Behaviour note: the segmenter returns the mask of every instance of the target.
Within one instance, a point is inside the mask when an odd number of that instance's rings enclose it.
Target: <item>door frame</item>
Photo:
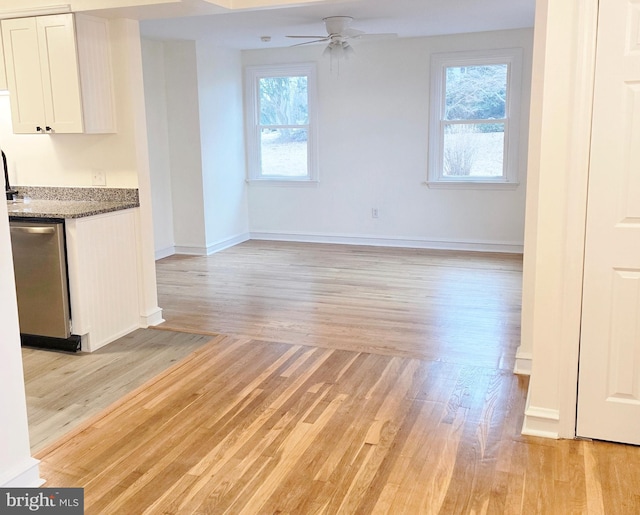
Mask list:
[[[595,77],[598,0],[579,0],[573,3],[562,0],[537,0],[534,39],[534,60],[529,150],[529,170],[527,186],[523,286],[522,351],[531,350],[532,368],[522,433],[552,438],[576,438],[577,388],[582,304],[583,269],[586,229],[587,194],[590,158],[593,92]]]

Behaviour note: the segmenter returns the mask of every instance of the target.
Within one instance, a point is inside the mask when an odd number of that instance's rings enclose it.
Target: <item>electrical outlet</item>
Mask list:
[[[379,216],[378,208],[372,208],[371,213],[372,218],[377,219]]]
[[[106,186],[106,174],[104,170],[100,169],[92,169],[92,185],[95,186]]]

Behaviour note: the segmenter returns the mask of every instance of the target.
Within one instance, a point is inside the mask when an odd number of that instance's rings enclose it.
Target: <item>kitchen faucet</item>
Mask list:
[[[14,195],[18,193],[18,191],[11,188],[9,180],[7,163],[6,156],[4,151],[0,150],[2,158],[4,170],[5,185],[6,199],[9,200],[14,200]]]

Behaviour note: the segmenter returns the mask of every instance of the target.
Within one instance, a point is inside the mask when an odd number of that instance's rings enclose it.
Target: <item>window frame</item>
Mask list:
[[[317,146],[317,80],[316,63],[310,62],[301,63],[247,66],[245,70],[245,110],[247,170],[247,182],[298,183],[305,184],[318,182]],[[263,127],[260,123],[260,79],[270,77],[286,77],[289,76],[307,76],[308,114],[308,123],[303,125],[269,126],[283,128],[302,128],[307,130],[307,175],[302,176],[270,175],[266,176],[262,174],[261,158],[261,131]]]
[[[431,56],[429,137],[428,142],[428,164],[427,185],[431,188],[459,188],[516,189],[519,184],[519,151],[522,85],[522,63],[523,51],[521,47],[501,49],[438,53]],[[455,177],[445,176],[443,159],[445,126],[451,124],[451,120],[444,120],[444,112],[446,89],[446,68],[453,67],[498,65],[507,64],[507,96],[505,106],[505,118],[495,122],[505,124],[503,155],[503,176],[497,177],[460,176]],[[472,120],[466,122],[477,123]]]

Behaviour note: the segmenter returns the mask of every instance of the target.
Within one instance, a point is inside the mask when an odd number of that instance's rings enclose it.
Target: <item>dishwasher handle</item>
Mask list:
[[[19,232],[31,234],[51,234],[55,233],[55,227],[10,227],[10,232]]]

